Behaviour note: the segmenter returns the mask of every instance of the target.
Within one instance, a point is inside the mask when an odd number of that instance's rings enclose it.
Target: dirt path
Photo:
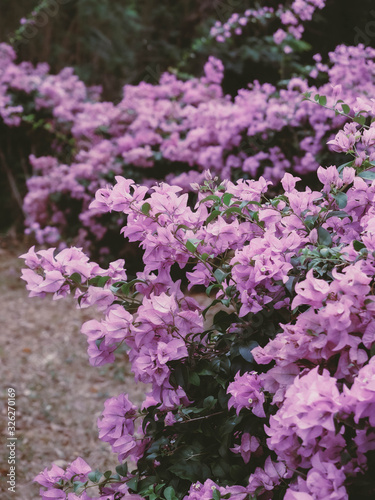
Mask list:
[[[76,310],[74,301],[67,299],[56,301],[49,299],[28,298],[23,282],[19,278],[22,261],[16,257],[27,248],[0,249],[0,315],[1,320],[0,339],[0,385],[1,389],[0,408],[0,432],[2,444],[0,454],[0,497],[5,500],[32,500],[39,498],[37,485],[31,482],[34,476],[53,462],[63,467],[80,455],[91,465],[103,471],[114,467],[118,462],[108,446],[97,439],[96,421],[102,410],[104,400],[125,391],[135,403],[141,401],[145,388],[135,386],[125,358],[112,365],[96,368],[89,366],[86,350],[86,340],[79,332],[81,324],[93,316],[89,310]],[[6,446],[7,431],[6,393],[8,386],[16,389],[17,431],[16,495],[7,491],[8,453]]]

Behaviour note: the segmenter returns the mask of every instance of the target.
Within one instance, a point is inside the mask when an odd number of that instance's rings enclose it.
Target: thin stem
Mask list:
[[[175,425],[180,425],[202,420],[206,420],[214,416],[220,415],[224,413],[224,411],[221,411],[208,415],[191,419],[189,419],[179,422],[175,422]]]

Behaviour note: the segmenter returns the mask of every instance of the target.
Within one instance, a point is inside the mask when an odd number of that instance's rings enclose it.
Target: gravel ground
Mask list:
[[[143,399],[144,387],[134,384],[125,356],[114,364],[98,368],[91,367],[88,362],[85,337],[79,333],[81,324],[94,316],[90,310],[77,310],[74,301],[69,298],[60,300],[29,298],[23,282],[19,278],[23,261],[16,258],[27,249],[8,245],[0,250],[0,312],[1,316],[0,343],[0,384],[1,388],[0,409],[0,423],[2,448],[0,454],[0,497],[5,500],[31,500],[39,498],[39,486],[31,481],[42,470],[53,462],[63,467],[80,455],[92,466],[101,470],[113,469],[118,463],[115,455],[111,453],[109,445],[98,440],[96,422],[106,399],[126,391],[133,402],[138,403]],[[8,387],[16,389],[16,457],[16,494],[8,492],[7,475],[9,471],[8,458],[9,451],[6,446],[7,430],[6,400]]]

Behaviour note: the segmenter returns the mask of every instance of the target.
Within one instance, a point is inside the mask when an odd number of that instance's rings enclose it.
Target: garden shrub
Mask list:
[[[309,102],[300,106],[301,93],[310,90],[326,95],[332,95],[332,87],[345,80],[341,95],[350,106],[358,95],[368,96],[373,94],[373,71],[374,50],[369,47],[346,48],[341,46],[330,54],[330,64],[325,66],[317,53],[314,65],[300,64],[299,51],[306,48],[301,37],[307,22],[325,6],[323,1],[295,1],[283,5],[248,9],[242,14],[215,10],[220,19],[211,29],[211,34],[199,44],[195,44],[190,54],[221,54],[213,49],[213,44],[220,45],[226,68],[216,59],[211,56],[206,64],[204,77],[186,79],[170,73],[152,79],[152,83],[125,86],[122,100],[118,102],[98,102],[99,90],[87,88],[67,67],[57,75],[49,75],[47,65],[32,66],[28,63],[15,64],[12,50],[4,44],[2,51],[8,54],[4,64],[1,89],[2,98],[1,115],[5,156],[2,162],[7,175],[1,189],[9,214],[20,213],[21,200],[26,194],[25,178],[29,177],[26,196],[22,209],[28,234],[33,234],[39,244],[54,244],[61,248],[68,243],[80,245],[95,258],[105,259],[121,252],[122,241],[118,237],[117,219],[107,215],[103,216],[87,210],[96,190],[114,181],[115,175],[123,175],[151,186],[154,181],[163,179],[189,190],[191,182],[201,182],[203,170],[208,168],[222,179],[257,178],[262,174],[276,183],[286,171],[305,177],[321,164],[335,163],[336,158],[323,148],[324,142],[334,136],[346,119],[341,116],[334,117],[323,108],[318,112]],[[227,53],[236,61],[243,60],[232,51],[232,44],[239,37],[238,49],[252,47],[267,67],[273,65],[260,50],[260,46],[277,61],[276,66],[287,79],[275,85],[253,81],[249,88],[239,90],[232,100],[221,88],[225,83],[225,74],[231,71]],[[88,8],[92,14],[107,10],[91,1],[72,3],[71,7]],[[8,194],[12,185],[13,203]],[[3,227],[10,226],[8,218]],[[254,40],[246,38],[250,33]]]
[[[255,179],[262,175],[277,184],[285,172],[302,175],[305,183],[320,164],[334,163],[338,155],[325,149],[324,143],[335,135],[348,117],[342,114],[334,115],[331,111],[303,100],[303,93],[309,91],[326,95],[330,104],[339,96],[351,107],[359,96],[365,100],[374,93],[374,49],[362,46],[352,47],[339,46],[330,56],[331,62],[325,66],[316,55],[316,67],[311,72],[312,77],[326,78],[327,82],[316,86],[301,78],[292,78],[285,87],[255,82],[247,89],[241,89],[234,100],[224,95],[220,87],[224,69],[221,62],[211,57],[205,66],[204,77],[184,81],[171,74],[164,74],[158,86],[143,82],[137,86],[124,86],[124,98],[117,105],[106,102],[93,103],[89,101],[74,115],[71,130],[76,150],[70,161],[58,161],[53,157],[30,157],[34,174],[27,183],[29,192],[24,202],[28,232],[33,232],[40,244],[78,244],[93,255],[96,249],[116,254],[119,242],[114,235],[118,233],[117,217],[104,216],[87,209],[96,190],[114,182],[115,175],[123,175],[149,186],[156,180],[163,180],[189,191],[191,182],[202,182],[204,169],[209,169],[221,179]]]
[[[56,75],[49,74],[48,64],[40,64],[36,66],[26,62],[17,64],[15,51],[8,44],[0,44],[0,163],[2,170],[0,193],[4,215],[9,214],[2,219],[0,228],[3,230],[16,221],[22,210],[22,199],[26,193],[25,180],[32,175],[32,169],[28,161],[30,153],[39,157],[43,155],[53,155],[58,160],[69,160],[74,150],[74,139],[71,133],[71,126],[74,114],[82,110],[83,103],[87,101],[96,102],[100,93],[99,87],[87,87],[77,77],[71,68],[66,68]]]
[[[34,67],[28,62],[15,64],[15,50],[4,44],[0,45],[2,54],[0,120],[3,179],[0,188],[4,211],[9,215],[2,221],[1,230],[7,229],[13,222],[22,223],[22,199],[26,193],[25,179],[31,175],[31,168],[27,159],[31,152],[36,157],[51,155],[69,164],[76,151],[75,143],[70,130],[74,124],[72,113],[79,113],[84,100],[97,100],[99,93],[87,88],[68,68],[60,69],[65,64],[55,63],[69,50],[69,65],[74,65],[79,74],[87,79],[87,68],[94,69],[95,75],[106,75],[99,81],[108,91],[108,79],[119,80],[118,67],[133,73],[132,81],[142,79],[154,83],[158,82],[161,74],[170,64],[160,63],[168,52],[171,64],[182,61],[181,68],[186,72],[186,58],[179,55],[183,47],[187,47],[193,31],[186,25],[201,22],[210,11],[222,19],[233,11],[234,5],[223,6],[202,4],[187,18],[181,15],[181,2],[173,3],[173,9],[155,5],[150,12],[150,3],[129,3],[110,8],[109,3],[92,0],[67,1],[43,0],[32,6],[27,0],[17,6],[9,5],[6,10],[8,22],[2,31],[6,32],[12,25],[11,19],[19,12],[30,11],[30,15],[24,15],[21,19],[19,28],[12,33],[11,40],[19,55],[29,61],[37,61],[44,58],[53,62],[53,68],[62,70],[56,75],[51,75],[46,64],[42,63]],[[264,45],[265,41],[256,27],[260,23],[264,30],[272,32],[271,20],[263,16],[262,10],[248,9],[240,21],[247,20],[252,26],[252,36]],[[104,116],[100,128],[105,132],[105,120],[112,103],[105,103],[102,108],[94,108],[94,112]],[[207,57],[193,49],[186,52],[190,59],[193,55],[200,74],[202,58]],[[150,32],[163,24],[165,31],[162,44],[156,42],[157,37]],[[143,42],[148,38],[148,50],[142,49],[139,55],[134,55],[140,47],[129,50],[139,40]],[[74,227],[73,234],[79,230],[80,223],[68,216],[68,226]],[[272,48],[283,58],[284,51],[270,37]],[[128,48],[121,57],[107,54],[108,50],[117,54],[124,43]],[[95,61],[84,51],[88,39],[91,51],[95,49]],[[275,18],[282,16],[278,10],[268,9]],[[134,70],[135,61],[143,73],[134,79],[134,71],[139,74],[139,68]],[[77,44],[81,60],[75,61],[74,55]],[[77,205],[70,198],[69,205],[74,205],[73,212],[78,212]],[[173,30],[167,27],[178,16],[178,26],[173,22]],[[105,33],[109,27],[111,31],[112,43]],[[166,173],[157,165],[159,178]],[[51,194],[52,199],[61,198],[59,193]],[[50,212],[49,217],[61,220],[61,214],[54,217]],[[165,38],[170,35],[171,39],[166,43]],[[206,49],[213,49],[208,42]],[[176,49],[173,53],[171,42]],[[188,9],[185,2],[183,10]],[[68,234],[64,238],[69,241]],[[55,38],[62,37],[58,42]]]
[[[53,464],[34,479],[41,485],[41,498],[89,499],[86,489],[98,485],[100,499],[235,499],[336,500],[373,498],[375,491],[373,475],[375,446],[374,273],[375,126],[365,114],[375,115],[374,105],[359,99],[354,116],[357,122],[347,123],[329,143],[336,152],[352,156],[345,165],[316,169],[321,188],[296,190],[297,177],[285,172],[281,180],[282,192],[272,194],[271,182],[262,177],[257,180],[221,180],[206,170],[202,184],[193,185],[197,196],[195,207],[189,204],[189,196],[180,187],[162,182],[149,187],[117,175],[115,185],[99,189],[90,207],[94,212],[115,213],[127,220],[120,233],[143,248],[144,269],[129,281],[123,260],[116,260],[104,270],[79,248],[28,250],[23,278],[32,297],[53,294],[54,300],[73,293],[80,307],[96,306],[103,314],[103,319],[85,322],[81,332],[87,337],[89,362],[95,366],[115,362],[117,351],[126,347],[134,379],[151,385],[141,409],[136,407],[125,393],[109,399],[98,422],[99,438],[110,444],[120,463],[115,472],[93,470],[81,457],[64,470]],[[206,292],[207,304],[202,306],[186,289]],[[352,113],[347,102],[334,102],[337,114]],[[182,281],[172,279],[176,265],[184,275]],[[326,97],[305,95],[326,106]],[[135,470],[128,470],[127,458],[136,463]]]

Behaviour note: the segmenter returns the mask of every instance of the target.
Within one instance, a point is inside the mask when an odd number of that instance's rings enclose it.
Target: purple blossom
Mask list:
[[[255,494],[253,493],[261,494],[267,491],[272,491],[283,479],[291,477],[291,474],[283,462],[273,462],[269,456],[265,460],[264,468],[257,467],[255,471],[250,475],[247,490],[250,494]]]
[[[309,305],[315,308],[320,308],[327,296],[329,291],[329,284],[325,281],[321,279],[314,278],[312,269],[306,274],[306,279],[302,282],[298,283],[295,288],[297,294],[292,303],[291,306],[293,309],[297,307],[302,304]]]
[[[286,391],[284,403],[276,414],[270,417],[270,426],[265,428],[268,435],[267,443],[270,449],[274,450],[281,459],[285,461],[287,465],[293,468],[300,466],[304,468],[311,468],[311,460],[314,454],[320,451],[325,460],[339,461],[340,453],[345,446],[345,441],[340,432],[336,434],[334,422],[334,416],[342,407],[340,395],[336,385],[336,379],[330,377],[328,370],[324,370],[320,376],[317,368],[309,371],[306,375],[295,378],[293,383]]]
[[[243,433],[241,437],[241,444],[237,445],[230,449],[233,453],[240,454],[245,463],[249,463],[250,459],[252,453],[257,451],[260,447],[259,439],[254,436],[252,436],[248,433]]]
[[[333,463],[324,461],[318,454],[311,458],[312,468],[308,471],[306,480],[298,477],[297,483],[291,486],[287,491],[284,498],[286,500],[318,500],[322,498],[329,500],[348,500],[348,494],[344,485],[346,478],[344,471],[336,467]]]
[[[243,408],[251,409],[254,414],[255,415],[261,418],[265,418],[263,406],[265,399],[262,389],[261,381],[257,373],[253,371],[245,374],[241,376],[239,372],[235,375],[234,381],[229,384],[227,392],[231,395],[228,404],[229,408],[234,407],[236,410],[237,416]]]
[[[39,474],[34,478],[34,481],[47,488],[53,487],[60,480],[65,477],[65,471],[60,467],[54,464],[53,463],[51,469],[46,468]]]
[[[120,462],[129,456],[136,460],[142,453],[146,442],[142,438],[141,434],[136,434],[135,426],[134,422],[138,416],[137,407],[131,403],[126,394],[120,396],[108,399],[105,403],[105,408],[102,414],[102,417],[98,419],[99,439],[106,442],[110,443],[114,452],[118,455]]]
[[[367,364],[360,369],[358,374],[350,390],[346,386],[344,390],[346,404],[349,408],[346,410],[354,413],[354,420],[357,424],[360,419],[368,419],[370,426],[375,428],[375,359],[373,356]]]

